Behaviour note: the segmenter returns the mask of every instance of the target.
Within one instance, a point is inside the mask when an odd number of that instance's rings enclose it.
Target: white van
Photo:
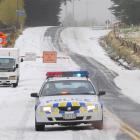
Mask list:
[[[19,50],[16,48],[0,48],[0,85],[13,85],[11,86],[16,87],[18,86],[19,78],[19,64],[20,60],[19,55]]]

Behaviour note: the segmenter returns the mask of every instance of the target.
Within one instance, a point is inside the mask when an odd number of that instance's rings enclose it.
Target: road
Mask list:
[[[97,130],[89,126],[66,127],[54,126],[47,126],[44,132],[36,132],[34,129],[34,106],[35,100],[30,97],[30,93],[37,92],[45,78],[46,70],[50,71],[58,69],[61,67],[65,69],[68,65],[68,62],[70,62],[70,67],[75,67],[73,62],[70,60],[59,60],[57,64],[43,64],[41,58],[38,58],[35,62],[25,61],[21,64],[20,74],[21,73],[19,85],[17,88],[5,87],[0,87],[0,107],[1,111],[0,118],[0,140],[41,140],[45,139],[52,140],[58,139],[57,140],[96,140],[139,140],[139,135],[136,131],[140,132],[140,122],[139,118],[140,114],[140,106],[128,98],[123,95],[120,90],[113,81],[117,74],[109,70],[104,66],[99,63],[91,57],[85,57],[78,54],[70,51],[66,46],[66,44],[62,44],[60,37],[60,33],[65,28],[53,27],[50,28],[44,27],[42,28],[38,28],[28,29],[23,33],[19,39],[19,47],[22,46],[21,50],[27,51],[31,51],[40,52],[41,49],[46,49],[41,46],[48,47],[48,44],[55,49],[57,49],[62,52],[69,56],[78,66],[89,71],[91,76],[91,79],[95,84],[98,89],[107,91],[107,95],[102,98],[103,103],[105,104],[104,113],[104,130]],[[52,45],[50,41],[47,45],[48,38],[52,40],[53,44]]]
[[[107,92],[106,96],[104,96],[103,100],[106,107],[109,111],[110,112],[116,115],[117,117],[130,126],[134,129],[140,132],[140,118],[139,120],[140,112],[140,105],[136,103],[127,97],[122,94],[119,88],[115,85],[114,80],[114,78],[118,75],[112,71],[111,71],[104,66],[102,65],[92,58],[88,58],[80,55],[79,54],[75,54],[69,50],[66,50],[68,55],[79,65],[80,65],[81,69],[85,69],[89,71],[92,78],[93,84],[94,82],[97,88],[97,89],[104,90]],[[64,49],[64,48],[63,44],[60,44],[58,39],[62,29],[60,29],[56,27],[52,28],[51,27],[45,35],[50,36],[51,36],[53,41],[55,44],[55,45],[59,51],[63,51]],[[129,137],[125,138],[127,136],[122,135],[117,137],[119,137],[119,139],[129,139],[127,138]],[[126,132],[126,130],[123,130],[130,135],[131,132]],[[57,42],[57,46],[56,44]]]

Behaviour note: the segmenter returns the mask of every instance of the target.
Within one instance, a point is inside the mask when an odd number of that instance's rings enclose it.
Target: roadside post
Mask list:
[[[16,24],[17,30],[20,26],[21,29],[23,25],[19,23],[19,17],[24,17],[25,15],[25,10],[23,9],[17,9],[16,12],[17,17],[16,22],[17,26]]]

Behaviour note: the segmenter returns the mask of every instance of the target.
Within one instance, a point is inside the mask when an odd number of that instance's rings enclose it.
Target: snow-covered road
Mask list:
[[[123,94],[124,94],[136,102],[140,104],[140,93],[139,95],[140,87],[140,70],[127,70],[117,65],[114,61],[109,58],[107,52],[101,47],[100,46],[98,42],[99,38],[107,34],[109,31],[104,30],[100,30],[94,31],[89,28],[68,28],[62,32],[61,37],[64,44],[67,44],[67,47],[72,51],[86,57],[91,57],[98,61],[98,62],[102,64],[110,70],[116,72],[118,75],[115,80],[116,85],[121,89]]]
[[[56,64],[43,64],[42,59],[38,58],[36,62],[30,62],[24,61],[20,66],[20,80],[18,88],[4,87],[0,87],[0,110],[1,108],[0,117],[0,140],[41,140],[45,139],[52,140],[85,140],[117,140],[117,136],[121,134],[119,127],[119,124],[115,123],[111,117],[106,114],[104,119],[105,123],[104,126],[104,130],[100,131],[98,130],[94,130],[89,127],[66,128],[55,126],[47,128],[45,132],[35,132],[34,127],[34,99],[30,98],[30,93],[34,92],[38,92],[40,87],[42,83],[45,79],[45,75],[47,71],[66,70],[70,70],[81,69],[69,56],[68,59],[63,59],[63,57],[68,55],[65,53],[58,53],[59,58]],[[74,31],[72,29],[64,31],[62,35],[63,43],[67,44],[72,51],[82,53],[83,55],[88,54],[96,59],[98,55],[98,61],[106,62],[104,60],[106,56],[105,52],[101,49],[97,50],[99,54],[93,52],[97,45],[97,39],[106,33],[103,31],[96,33],[84,28],[85,29],[79,29]],[[53,45],[50,38],[43,37],[49,27],[38,27],[36,28],[32,28],[26,29],[16,42],[16,47],[20,48],[21,56],[25,56],[25,52],[35,52],[39,56],[41,56],[43,50],[51,50]],[[77,39],[80,38],[77,46],[75,46],[72,36],[67,36],[73,34],[71,33],[75,33],[75,37],[77,37],[77,33],[79,35]],[[108,60],[104,65],[110,64]],[[85,47],[81,44],[84,44],[87,43],[87,46]],[[92,52],[90,49],[90,46],[93,46]],[[69,37],[72,40],[68,40]],[[81,48],[77,48],[78,45]],[[82,33],[85,32],[85,35]],[[118,67],[118,69],[122,69]]]

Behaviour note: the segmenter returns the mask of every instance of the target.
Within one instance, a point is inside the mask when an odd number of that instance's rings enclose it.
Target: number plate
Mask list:
[[[66,113],[65,115],[64,113],[63,119],[68,120],[76,119],[76,114],[72,113]]]

